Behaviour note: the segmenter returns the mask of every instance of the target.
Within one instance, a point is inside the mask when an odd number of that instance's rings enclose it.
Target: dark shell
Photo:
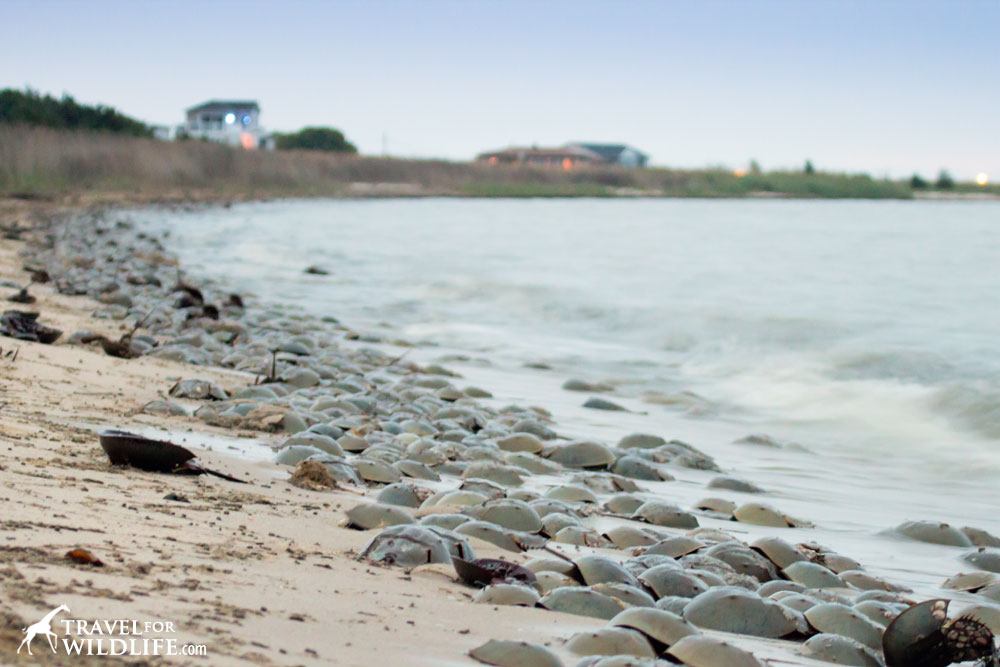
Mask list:
[[[154,472],[189,472],[184,470],[186,463],[195,458],[195,454],[186,448],[163,441],[155,440],[127,432],[113,429],[102,431],[99,435],[100,443],[113,465],[128,465],[142,470]],[[198,474],[194,470],[188,474]]]
[[[481,558],[469,561],[453,556],[452,561],[457,573],[462,580],[468,584],[482,587],[496,583],[519,583],[533,586],[537,580],[534,572],[520,565],[499,559]]]
[[[887,667],[946,667],[952,663],[991,657],[994,665],[997,657],[993,634],[985,624],[970,617],[963,617],[947,622],[948,600],[934,599],[913,606],[900,614],[887,628],[883,636],[883,650]]]

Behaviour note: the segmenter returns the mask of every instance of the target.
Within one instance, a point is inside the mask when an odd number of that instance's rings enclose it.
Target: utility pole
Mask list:
[[[388,140],[387,135],[384,131],[382,134],[382,156],[385,157],[388,155]]]

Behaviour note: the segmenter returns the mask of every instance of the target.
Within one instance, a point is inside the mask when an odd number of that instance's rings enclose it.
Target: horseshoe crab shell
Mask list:
[[[404,524],[415,524],[413,517],[403,510],[395,506],[378,503],[362,503],[347,511],[347,522],[346,527],[361,530],[367,530],[381,527]]]
[[[656,602],[650,594],[639,588],[628,584],[618,583],[600,583],[590,586],[593,590],[602,594],[614,597],[633,607],[655,607]]]
[[[428,528],[415,525],[406,524],[387,527],[373,538],[361,553],[361,557],[371,561],[406,567],[412,567],[428,563],[451,563],[451,556],[447,543],[437,534]]]
[[[619,564],[608,558],[595,555],[588,555],[578,558],[574,562],[585,583],[589,585],[600,583],[622,583],[637,587],[640,585],[637,579]]]
[[[844,588],[845,584],[838,575],[821,565],[804,561],[793,563],[782,570],[788,578],[809,588]]]
[[[534,533],[540,531],[542,526],[540,518],[533,508],[523,501],[510,499],[504,499],[489,502],[480,507],[466,509],[466,512],[478,519],[496,524],[506,529]]]
[[[708,586],[699,578],[685,571],[678,569],[673,563],[652,567],[639,576],[639,580],[643,582],[659,598],[670,596],[693,598],[708,590]]]
[[[658,501],[649,501],[637,508],[633,515],[632,519],[640,519],[652,524],[665,527],[684,528],[698,528],[698,521],[695,516],[675,505]]]
[[[646,501],[639,497],[628,493],[620,493],[611,497],[604,503],[604,507],[611,512],[623,516],[630,516],[634,514],[637,509],[643,505]]]
[[[491,640],[486,643],[471,650],[469,656],[482,663],[499,667],[563,667],[562,661],[547,649],[541,646],[520,641],[500,640]]]
[[[474,603],[499,605],[504,606],[524,606],[531,607],[535,606],[539,599],[539,595],[533,588],[517,584],[493,584],[485,587],[479,591],[473,599]]]
[[[542,451],[542,456],[572,468],[606,468],[614,463],[616,458],[611,449],[604,445],[596,442],[579,440],[560,445],[549,446]]]
[[[970,547],[974,544],[967,535],[958,529],[947,524],[928,521],[912,521],[903,523],[894,530],[900,534],[918,541],[951,546]]]
[[[501,439],[497,440],[497,444],[500,449],[509,452],[525,452],[535,454],[543,450],[543,442],[533,434],[521,432],[522,433],[514,433]]]
[[[484,540],[508,551],[519,552],[523,550],[520,544],[509,532],[494,524],[478,520],[473,520],[461,524],[454,531],[460,534]]]
[[[750,653],[718,639],[702,635],[691,635],[681,639],[667,651],[667,654],[681,661],[690,667],[765,667]]]
[[[660,652],[670,647],[684,637],[699,634],[697,629],[678,615],[658,609],[642,608],[637,607],[623,611],[610,620],[609,625],[631,628],[644,634]]]
[[[552,590],[540,599],[538,604],[547,609],[577,615],[609,620],[625,609],[627,605],[620,600],[597,592],[585,587],[560,587]]]
[[[822,633],[812,637],[805,642],[803,654],[808,657],[822,661],[846,665],[854,665],[860,667],[883,667],[882,663],[872,650],[854,639],[834,634]]]
[[[593,491],[581,485],[575,484],[567,484],[554,487],[545,493],[545,497],[570,502],[597,503],[597,498]]]
[[[803,613],[811,626],[820,632],[845,636],[855,640],[874,650],[879,650],[881,643],[882,629],[867,617],[851,607],[833,603],[823,603],[812,607]]]
[[[962,559],[976,567],[994,573],[1000,573],[1000,553],[997,549],[983,548],[964,554]]]
[[[672,558],[679,558],[696,551],[706,546],[704,542],[696,538],[688,536],[674,536],[656,543],[645,550],[644,554],[659,554],[669,556]]]
[[[624,525],[612,528],[605,532],[604,536],[620,549],[624,549],[636,546],[647,546],[656,544],[663,539],[663,535],[650,530],[643,530],[632,526]]]
[[[582,632],[572,636],[565,645],[566,649],[578,655],[631,655],[639,657],[652,658],[657,657],[649,642],[642,633],[628,628],[618,627],[606,627],[593,631]]]
[[[794,522],[774,508],[768,505],[761,503],[746,503],[736,508],[733,514],[734,518],[741,522],[756,525],[772,527],[786,528],[795,526]]]
[[[732,567],[736,572],[754,577],[762,584],[778,578],[778,573],[774,566],[769,560],[750,548],[738,542],[723,542],[706,550],[705,555],[723,561]]]
[[[779,638],[797,632],[797,626],[790,618],[788,611],[772,600],[761,598],[757,595],[742,588],[727,586],[712,589],[697,596],[685,608],[683,618],[697,627],[768,638]]]
[[[791,544],[780,538],[774,537],[765,537],[757,540],[751,544],[751,548],[760,552],[779,568],[783,569],[795,562],[803,561],[807,560],[806,556]]]

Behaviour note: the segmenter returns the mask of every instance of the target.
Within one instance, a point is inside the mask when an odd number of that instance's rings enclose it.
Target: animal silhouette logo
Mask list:
[[[38,622],[21,631],[27,634],[18,649],[17,653],[27,645],[27,651],[28,655],[33,655],[31,651],[31,641],[39,634],[45,635],[53,652],[57,652],[57,642],[58,638],[56,634],[52,632],[51,624],[53,617],[62,611],[70,612],[69,608],[64,604],[59,606],[47,614]]]

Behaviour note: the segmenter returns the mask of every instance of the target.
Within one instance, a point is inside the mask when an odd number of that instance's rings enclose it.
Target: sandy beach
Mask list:
[[[3,359],[0,378],[3,408],[0,474],[3,486],[3,626],[0,650],[4,662],[30,664],[31,658],[15,655],[25,627],[59,604],[67,604],[76,619],[128,618],[173,621],[179,643],[205,644],[209,658],[128,658],[129,664],[460,664],[467,650],[498,636],[550,643],[555,630],[568,635],[577,627],[600,626],[600,621],[579,617],[562,618],[552,612],[468,604],[474,591],[455,581],[454,573],[439,565],[411,574],[358,562],[354,557],[372,536],[340,528],[345,508],[358,503],[357,494],[336,491],[312,492],[285,483],[286,471],[270,463],[251,464],[214,452],[198,452],[207,465],[248,480],[246,487],[207,477],[184,477],[111,467],[98,443],[97,429],[155,427],[181,434],[193,428],[208,434],[233,435],[182,417],[159,417],[141,413],[141,406],[164,395],[176,379],[198,376],[228,386],[252,383],[252,376],[147,358],[126,360],[109,357],[98,348],[34,343],[0,339],[3,350],[18,349],[17,360]],[[100,328],[109,335],[121,335],[123,327],[89,317],[98,304],[87,298],[61,296],[45,285],[32,286],[43,321],[66,331]],[[0,247],[0,279],[28,283],[18,255],[23,243],[5,240]],[[71,563],[64,555],[73,548],[86,548],[105,563],[101,568]],[[44,654],[44,664],[81,664],[81,657]],[[484,542],[474,545],[479,556],[499,555],[500,550]],[[35,654],[49,652],[43,641],[35,641]],[[246,432],[247,437],[277,440],[275,436]],[[188,499],[184,503],[165,499],[170,493]],[[95,656],[93,664],[115,659]]]

